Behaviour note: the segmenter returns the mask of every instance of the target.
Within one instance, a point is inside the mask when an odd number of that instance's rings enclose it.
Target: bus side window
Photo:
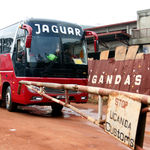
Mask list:
[[[0,40],[0,55],[2,52],[2,37]]]
[[[24,30],[19,28],[17,34],[16,41],[15,39],[14,53],[14,60],[18,62],[24,62],[25,60],[25,31]]]
[[[3,41],[3,48],[2,53],[9,53],[11,49],[11,46],[13,42],[13,39],[11,38],[4,38]]]
[[[23,62],[25,55],[25,43],[24,38],[21,38],[17,40],[17,61],[22,62]]]

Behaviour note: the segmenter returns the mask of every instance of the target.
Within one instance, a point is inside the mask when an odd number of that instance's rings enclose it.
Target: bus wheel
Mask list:
[[[10,86],[8,86],[6,92],[5,97],[6,105],[6,109],[11,112],[15,111],[17,107],[16,103],[13,103],[11,99],[11,90]]]
[[[64,106],[57,103],[53,103],[52,105],[51,103],[52,111],[55,112],[61,112],[61,111],[63,107]]]

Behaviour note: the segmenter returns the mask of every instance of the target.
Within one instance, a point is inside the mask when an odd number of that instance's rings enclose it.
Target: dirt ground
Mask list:
[[[42,107],[38,106],[36,107],[20,107],[18,112],[8,112],[5,108],[0,108],[0,116],[1,120],[0,123],[0,150],[111,150],[129,150],[129,148],[116,140],[116,139],[112,137],[106,133],[100,128],[87,121],[81,117],[77,114],[66,108],[63,109],[62,113],[58,114],[52,114],[50,106]],[[98,114],[96,112],[97,108],[97,105],[91,104],[73,104],[79,107],[82,111],[94,117]],[[144,150],[150,150],[150,114],[149,112],[147,119],[146,131],[144,145]]]

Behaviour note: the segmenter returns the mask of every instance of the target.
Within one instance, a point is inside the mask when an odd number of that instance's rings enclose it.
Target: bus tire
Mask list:
[[[17,107],[16,103],[13,103],[11,97],[11,89],[9,85],[6,90],[5,99],[6,105],[6,109],[11,112],[15,111],[17,108]]]
[[[55,112],[61,112],[61,111],[63,107],[64,106],[57,103],[53,103],[52,105],[51,103],[52,111]]]

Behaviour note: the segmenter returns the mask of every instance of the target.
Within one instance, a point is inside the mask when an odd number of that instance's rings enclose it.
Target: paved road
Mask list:
[[[50,107],[41,107],[20,107],[19,111],[11,113],[4,109],[5,108],[0,108],[0,150],[110,150],[108,149],[115,150],[129,150],[129,148],[119,142],[106,133],[100,128],[96,126],[82,118],[77,114],[68,109],[63,109],[62,113],[58,114],[53,114]],[[96,110],[97,106],[90,104],[74,104],[77,106],[83,111],[95,117],[96,115]],[[150,114],[148,120],[149,125],[147,125],[146,130],[146,139],[143,147],[147,150],[150,149],[150,119]]]

